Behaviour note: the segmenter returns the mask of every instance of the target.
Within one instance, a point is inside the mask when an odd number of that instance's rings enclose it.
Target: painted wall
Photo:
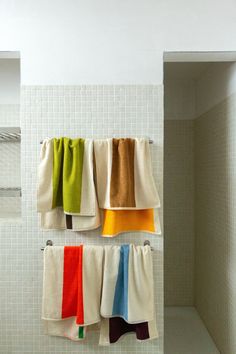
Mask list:
[[[20,103],[20,60],[18,59],[0,59],[0,105],[15,105]]]
[[[49,1],[23,0],[2,0],[0,4],[0,50],[20,50],[22,59],[22,84],[26,85],[33,84],[128,84],[132,83],[139,84],[162,83],[163,71],[163,51],[193,51],[236,50],[236,37],[232,35],[236,30],[235,0],[227,0],[223,2],[212,0],[178,0],[128,0],[124,1],[106,0],[56,0]]]

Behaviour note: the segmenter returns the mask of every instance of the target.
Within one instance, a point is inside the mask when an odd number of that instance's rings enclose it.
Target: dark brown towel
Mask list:
[[[110,203],[111,207],[136,207],[135,201],[134,168],[134,157],[135,143],[134,139],[126,138],[128,139],[113,139],[112,152],[112,168],[110,190]]]
[[[118,341],[121,336],[127,333],[132,332],[136,333],[136,338],[139,340],[145,340],[150,338],[149,333],[148,322],[144,322],[135,324],[130,324],[126,322],[123,318],[115,317],[111,318],[109,318],[109,335],[110,343],[114,343]]]

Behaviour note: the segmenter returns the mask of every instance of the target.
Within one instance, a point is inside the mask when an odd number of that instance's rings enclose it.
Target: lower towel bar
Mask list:
[[[150,241],[149,240],[145,240],[144,242],[144,246],[150,246],[151,250],[153,251],[154,249],[151,245]],[[47,240],[46,242],[46,246],[53,246],[53,241],[51,240]],[[45,247],[41,247],[41,251],[44,251]]]

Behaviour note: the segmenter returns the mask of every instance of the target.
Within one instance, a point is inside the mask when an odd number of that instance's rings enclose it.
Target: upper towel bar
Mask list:
[[[144,246],[149,245],[147,246],[151,246],[150,247],[153,252],[154,249],[151,245],[149,240],[145,240],[144,242]],[[53,241],[51,240],[47,240],[46,242],[46,246],[53,246]],[[41,251],[44,251],[45,247],[41,247]]]
[[[151,139],[149,139],[149,144],[153,144],[155,142]],[[43,140],[41,140],[40,143],[41,145],[43,142]]]

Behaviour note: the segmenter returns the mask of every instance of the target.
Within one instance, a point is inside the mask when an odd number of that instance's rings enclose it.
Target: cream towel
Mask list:
[[[40,161],[38,171],[38,177],[37,200],[37,208],[38,212],[42,212],[46,211],[51,210],[52,206],[52,200],[53,196],[52,192],[53,186],[53,176],[52,178],[53,170],[53,139],[46,138],[42,144],[40,155]]]

